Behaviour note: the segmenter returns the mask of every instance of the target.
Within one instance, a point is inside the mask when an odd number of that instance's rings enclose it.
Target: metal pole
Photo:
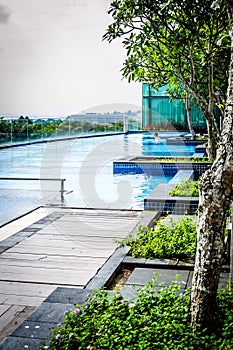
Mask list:
[[[124,131],[122,132],[127,133],[128,131],[128,116],[125,116],[124,119]]]
[[[61,179],[61,201],[64,201],[64,191],[65,193],[64,187],[64,183],[65,179]]]
[[[11,121],[11,143],[13,143],[13,127],[12,118]]]

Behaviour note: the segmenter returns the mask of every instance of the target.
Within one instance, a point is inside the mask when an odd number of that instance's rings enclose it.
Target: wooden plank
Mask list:
[[[85,228],[85,230],[79,230],[71,228],[72,229],[67,229],[67,228],[62,230],[59,228],[60,232],[59,230],[54,228],[54,231],[50,230],[41,230],[36,233],[32,236],[31,237],[38,235],[41,237],[47,236],[50,237],[55,237],[52,239],[55,239],[61,237],[67,237],[65,236],[71,237],[75,236],[80,237],[84,237],[101,238],[113,239],[116,238],[123,238],[127,236],[128,235],[128,231],[121,230],[120,228],[114,230],[108,229],[110,230],[101,229],[97,228],[93,230],[90,230],[90,228]]]
[[[87,266],[87,264],[90,266],[95,265],[101,266],[105,263],[106,259],[106,258],[97,257],[90,259],[90,257],[85,257],[78,256],[66,257],[58,255],[51,255],[53,256],[42,254],[22,254],[8,251],[0,255],[0,260],[4,261],[5,259],[9,259],[10,262],[11,260],[17,264],[21,262],[40,261],[44,261],[50,263],[59,263],[64,266],[65,263],[67,266],[74,265],[82,265]]]
[[[9,295],[4,294],[0,294],[0,302],[4,304],[10,304],[15,305],[20,304],[24,306],[31,306],[35,307],[40,305],[43,301],[50,293],[48,293],[45,298],[43,297],[38,297],[29,295],[25,296],[13,295],[9,294]],[[54,288],[53,291],[55,288],[54,286]]]
[[[23,296],[31,295],[34,296],[46,298],[54,289],[55,287],[50,285],[42,284],[33,284],[18,282],[13,282],[1,281],[0,286],[0,294]]]
[[[52,269],[67,270],[75,272],[80,271],[81,268],[84,271],[92,269],[95,269],[102,266],[102,264],[97,264],[97,262],[92,262],[86,263],[83,261],[79,261],[79,259],[72,259],[72,261],[60,261],[59,257],[55,259],[49,261],[48,259],[32,261],[32,260],[25,261],[25,260],[0,259],[0,266],[9,266],[13,267],[16,266],[22,268],[26,267],[35,268],[42,267],[40,268]],[[1,286],[0,289],[1,291]]]
[[[48,256],[44,254],[29,254],[31,253],[25,254],[11,252],[11,249],[8,250],[0,255],[0,259],[13,259],[18,260],[16,259],[22,260],[26,260],[24,261],[31,260],[39,260],[44,259]]]
[[[71,243],[74,242],[85,242],[85,241],[89,242],[93,242],[93,244],[101,244],[99,243],[105,244],[114,243],[115,239],[115,237],[104,236],[100,235],[98,236],[82,235],[77,235],[65,234],[57,236],[53,234],[42,235],[38,234],[34,234],[34,235],[18,243],[18,245],[29,244],[32,242],[32,244],[36,244],[37,242],[39,243],[45,241],[45,244],[47,244],[46,240],[47,241],[51,241],[52,245],[56,245],[56,241],[57,242],[61,241],[66,242],[66,241]]]
[[[129,226],[134,227],[137,222],[136,222],[135,218],[131,219],[121,218],[110,218],[112,219],[107,218],[99,217],[101,218],[96,217],[91,219],[86,217],[82,218],[81,219],[77,217],[76,219],[72,220],[72,218],[70,217],[63,216],[62,218],[58,219],[55,221],[45,226],[48,227],[53,227],[57,225],[62,226],[74,227],[77,225],[83,226],[87,226],[89,225],[93,227],[98,226],[103,226],[105,225],[109,227],[115,223],[122,227]]]
[[[54,228],[54,230],[48,230],[44,229],[39,231],[40,236],[41,235],[52,236],[56,237],[63,236],[73,237],[74,236],[95,237],[99,237],[112,239],[119,238],[126,238],[128,235],[130,230],[125,230],[118,228],[118,230],[114,230],[110,228],[109,229],[108,231],[103,229],[102,230],[98,229],[92,230],[90,232],[90,228],[86,228],[86,230],[80,230],[69,228],[71,229],[63,229],[63,231],[60,227],[58,232],[58,230]]]
[[[81,271],[80,270],[75,272],[73,270],[65,268],[61,270],[58,268],[51,268],[36,266],[31,267],[25,266],[21,266],[13,265],[15,266],[7,265],[0,265],[0,279],[2,279],[2,275],[4,274],[3,278],[4,277],[6,278],[8,273],[9,277],[11,273],[22,274],[29,275],[34,275],[36,278],[36,275],[46,276],[50,276],[50,274],[52,278],[54,274],[57,281],[59,279],[57,278],[62,278],[64,274],[66,278],[75,278],[75,276],[79,274],[83,274],[84,275],[89,273],[89,271],[95,271],[99,268],[97,266],[94,270],[94,267],[88,268],[88,266],[85,270]]]
[[[84,249],[76,247],[59,248],[55,247],[51,248],[52,247],[42,247],[39,251],[38,247],[32,246],[26,247],[22,244],[23,245],[17,245],[10,249],[11,252],[24,254],[26,254],[30,253],[42,255],[41,254],[49,255],[53,255],[70,256],[70,257],[74,256],[80,256],[84,257],[84,256],[92,258],[101,257],[106,259],[113,253],[115,249],[114,248],[97,250],[93,247],[89,246],[89,248],[88,249]]]
[[[91,233],[92,229],[94,231],[103,230],[108,231],[111,233],[113,231],[120,231],[124,230],[125,233],[136,225],[123,224],[125,225],[123,225],[117,222],[113,222],[108,225],[104,222],[102,222],[98,224],[95,222],[91,223],[89,222],[83,223],[77,222],[72,225],[69,225],[69,224],[65,222],[61,224],[61,223],[56,222],[56,224],[51,224],[42,228],[41,227],[40,233],[47,232],[55,232],[59,235],[59,230],[67,230],[65,231],[73,230],[78,232],[83,230],[88,231],[88,229]],[[115,227],[113,226],[116,225]]]
[[[45,247],[53,249],[55,245],[55,248],[61,248],[65,249],[66,248],[71,249],[75,248],[80,249],[90,248],[90,245],[92,245],[94,249],[103,250],[103,251],[109,249],[115,249],[117,248],[117,244],[112,241],[114,240],[109,240],[109,241],[101,239],[97,241],[88,240],[88,239],[79,241],[79,239],[75,240],[66,239],[62,240],[57,239],[56,241],[52,240],[45,238],[47,239],[34,239],[26,241],[25,240],[23,244],[16,245],[19,247],[23,246],[29,249],[32,247],[36,246],[38,250],[39,251],[40,251]]]
[[[8,335],[18,326],[24,321],[24,319],[28,317],[35,309],[35,307],[16,305],[12,305],[6,313],[2,316],[1,315],[0,330],[0,341],[6,337]]]
[[[12,306],[9,305],[0,304],[0,317]]]
[[[83,243],[87,242],[90,244],[91,241],[92,245],[99,244],[97,245],[104,244],[112,244],[112,243],[116,244],[115,242],[115,238],[111,237],[96,236],[78,235],[60,235],[58,236],[51,234],[44,235],[34,234],[30,240],[28,239],[23,241],[23,244],[29,245],[32,244],[41,244],[45,242],[44,244],[50,243],[51,244],[56,245],[57,242],[68,242],[72,245],[72,242],[78,242]]]
[[[13,267],[15,268],[8,267],[8,269],[1,266],[0,269],[0,281],[6,281],[29,282],[39,283],[54,284],[67,285],[80,286],[84,286],[94,275],[98,271],[93,269],[84,271],[80,271],[74,274],[73,271],[65,270],[60,271],[60,270],[51,269],[45,270],[47,269],[35,268],[21,268]]]
[[[86,274],[80,273],[79,275],[72,278],[62,276],[61,275],[59,280],[56,276],[40,275],[29,275],[25,276],[25,274],[16,274],[12,273],[7,275],[8,276],[4,278],[3,274],[2,273],[0,277],[0,281],[2,280],[6,280],[20,282],[18,281],[24,282],[39,283],[55,285],[60,286],[67,286],[84,287],[93,276],[93,273],[90,272],[89,274],[85,273]]]
[[[67,231],[71,230],[75,232],[81,231],[86,228],[92,231],[96,231],[101,230],[109,231],[111,233],[114,231],[122,231],[127,232],[135,227],[137,223],[135,218],[128,220],[120,218],[110,218],[112,219],[98,218],[98,217],[90,219],[91,218],[85,218],[81,219],[77,218],[73,222],[71,217],[65,218],[67,217],[63,217],[48,225],[40,230],[41,233],[48,232],[57,232],[65,230]]]
[[[21,304],[25,306],[36,306],[40,305],[43,301],[49,294],[44,298],[45,297],[38,298],[40,297],[28,296],[22,296],[14,295],[8,294],[10,295],[2,294],[0,292],[0,303],[3,305],[7,305],[11,304],[12,305]],[[56,288],[55,286],[54,289]]]
[[[68,221],[70,222],[75,221],[73,222],[82,221],[105,221],[103,220],[110,221],[114,220],[129,221],[136,221],[134,220],[140,217],[140,212],[135,212],[131,214],[129,213],[123,214],[118,211],[119,212],[111,212],[113,213],[108,212],[103,215],[100,211],[95,211],[97,212],[89,216],[88,214],[82,215],[66,213],[64,215],[57,219],[57,221]]]
[[[25,309],[25,306],[19,305],[8,305],[8,307],[7,312],[4,313],[1,318],[0,328],[0,332],[4,329],[8,322],[9,318],[13,318],[15,317],[21,312]]]

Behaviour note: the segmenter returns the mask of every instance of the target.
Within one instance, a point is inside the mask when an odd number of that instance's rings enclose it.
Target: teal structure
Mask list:
[[[177,129],[188,130],[188,126],[187,122],[186,113],[185,103],[181,100],[177,99],[170,100],[168,92],[168,85],[164,85],[155,91],[150,84],[143,84],[142,91],[143,100],[142,103],[143,109],[142,120],[142,124],[143,128],[154,126],[158,129],[164,128],[168,127],[172,125]],[[202,130],[206,130],[206,124],[205,119],[201,112],[200,108],[191,103],[191,114],[192,124],[195,129]]]

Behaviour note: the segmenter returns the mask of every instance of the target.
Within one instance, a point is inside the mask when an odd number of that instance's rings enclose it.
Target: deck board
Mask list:
[[[61,215],[55,215],[52,222],[46,221],[28,238],[26,234],[24,239],[7,250],[0,255],[0,339],[6,336],[7,332],[12,329],[14,322],[18,322],[25,317],[47,297],[56,287],[83,288],[95,275],[117,248],[116,239],[125,238],[138,224],[140,212],[103,211],[91,210],[76,210],[74,211],[63,211]],[[23,230],[27,233],[27,227]]]
[[[10,305],[8,309],[1,317],[0,322],[0,341],[3,339],[10,333],[14,330],[16,326],[20,325],[24,320],[27,317],[35,310],[35,307],[20,305]]]

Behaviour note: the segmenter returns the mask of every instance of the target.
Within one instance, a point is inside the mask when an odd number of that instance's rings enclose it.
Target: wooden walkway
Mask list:
[[[84,288],[113,253],[117,246],[115,239],[125,238],[137,225],[140,219],[140,212],[132,211],[127,212],[121,211],[81,210],[71,210],[64,209],[55,212],[40,220],[0,243],[1,252],[0,257],[0,341],[4,338],[35,310],[49,294],[59,286],[75,288]]]

